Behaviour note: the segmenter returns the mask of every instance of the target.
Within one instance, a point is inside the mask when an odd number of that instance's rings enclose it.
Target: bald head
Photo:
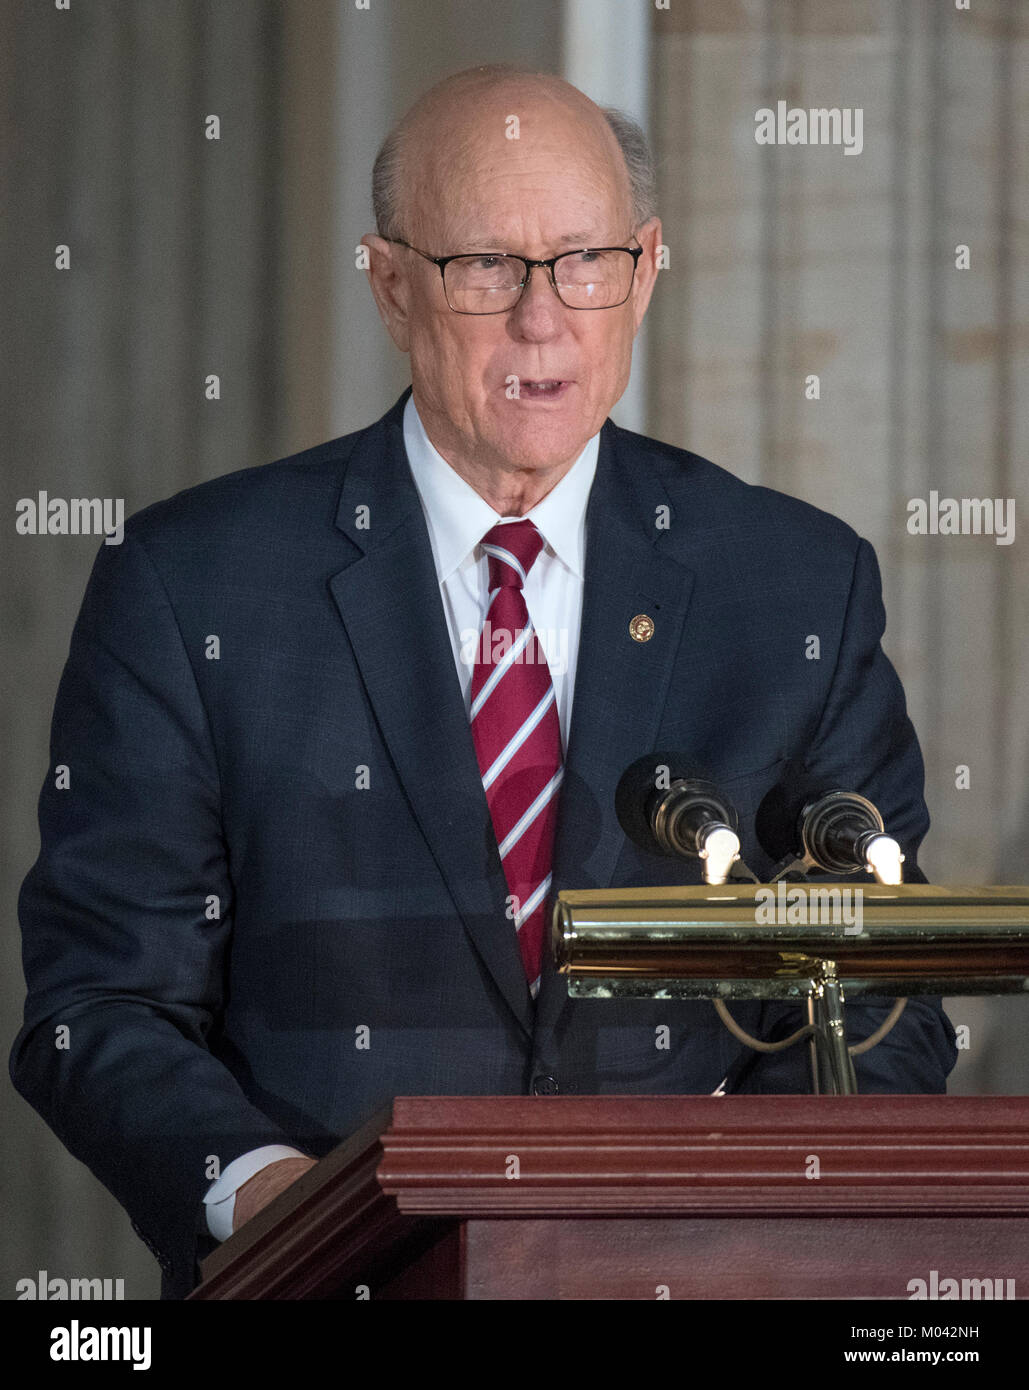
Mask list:
[[[416,101],[385,140],[374,164],[372,184],[373,208],[379,235],[416,240],[422,235],[425,210],[438,201],[440,188],[457,180],[481,151],[483,140],[494,142],[498,167],[517,163],[507,156],[523,152],[528,160],[543,146],[566,150],[570,159],[587,162],[599,180],[609,184],[627,227],[638,227],[654,215],[654,167],[645,136],[636,123],[615,108],[601,108],[570,83],[553,74],[521,70],[509,65],[489,65],[459,72],[439,82]]]

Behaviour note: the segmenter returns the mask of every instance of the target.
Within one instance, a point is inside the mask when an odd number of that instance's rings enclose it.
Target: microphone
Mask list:
[[[895,885],[903,882],[901,865],[905,859],[898,842],[885,832],[884,820],[875,804],[857,793],[840,789],[825,790],[802,773],[793,772],[773,787],[761,802],[755,818],[755,832],[764,851],[776,862],[792,856],[800,869],[848,875],[860,870],[872,873],[880,884]]]
[[[725,884],[732,866],[740,857],[737,811],[713,783],[688,766],[680,753],[651,753],[633,763],[622,775],[615,793],[615,810],[625,835],[645,851],[680,858],[700,858],[704,863],[705,881],[709,884]]]

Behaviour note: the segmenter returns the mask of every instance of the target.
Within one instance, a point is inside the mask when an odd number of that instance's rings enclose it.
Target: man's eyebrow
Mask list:
[[[579,247],[586,247],[593,245],[601,244],[596,237],[587,232],[573,232],[565,235],[557,240],[557,245],[573,245]]]

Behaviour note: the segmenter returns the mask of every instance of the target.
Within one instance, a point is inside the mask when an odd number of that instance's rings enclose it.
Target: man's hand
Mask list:
[[[270,1163],[243,1184],[236,1192],[233,1219],[233,1232],[237,1231],[247,1221],[317,1163],[315,1159],[304,1157],[288,1157]]]

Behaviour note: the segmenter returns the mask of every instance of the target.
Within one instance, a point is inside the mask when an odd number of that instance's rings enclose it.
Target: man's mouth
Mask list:
[[[522,378],[519,382],[519,392],[520,396],[532,399],[555,399],[562,395],[570,384],[567,380],[552,378],[531,380]]]

